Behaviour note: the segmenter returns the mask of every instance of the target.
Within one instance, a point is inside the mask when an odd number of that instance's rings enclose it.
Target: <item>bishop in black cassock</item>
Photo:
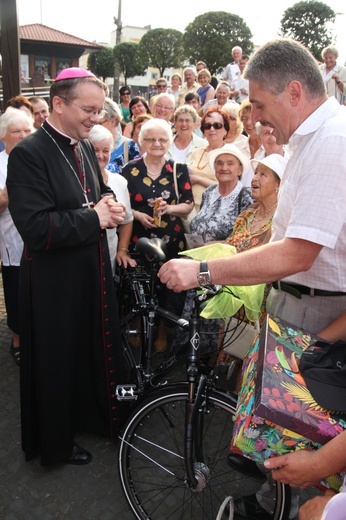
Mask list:
[[[8,174],[9,210],[24,242],[24,250],[20,270],[21,403],[22,443],[27,461],[40,454],[42,465],[68,460],[74,445],[75,432],[88,432],[115,437],[122,413],[114,394],[116,384],[122,382],[122,358],[117,306],[105,229],[101,229],[99,217],[93,206],[104,196],[112,193],[104,183],[92,145],[87,141],[74,139],[59,131],[47,120],[40,129],[19,144],[9,159]],[[58,98],[58,108],[69,123],[82,133],[86,124],[99,111],[86,109],[76,103],[76,107]],[[65,114],[64,109],[75,110],[81,121],[74,122],[71,114]]]

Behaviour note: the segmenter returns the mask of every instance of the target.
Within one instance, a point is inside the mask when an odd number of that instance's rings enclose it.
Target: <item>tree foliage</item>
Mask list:
[[[282,36],[297,40],[304,44],[312,53],[316,59],[321,60],[321,50],[332,42],[332,35],[329,26],[335,22],[336,13],[327,5],[322,2],[312,0],[298,2],[286,10],[281,21],[281,32]]]
[[[180,31],[173,29],[160,29],[151,29],[143,36],[139,44],[139,52],[142,60],[142,64],[146,67],[148,66],[158,68],[160,72],[160,76],[163,76],[165,68],[174,67],[172,68],[181,67],[184,59],[183,48],[183,36]]]
[[[205,61],[211,73],[216,73],[220,67],[224,68],[232,59],[231,51],[233,47],[239,45],[242,49],[244,54],[248,54],[253,50],[252,35],[249,28],[242,18],[234,14],[220,11],[213,11],[198,16],[186,27],[183,39],[185,55],[189,59],[191,63],[201,60]]]
[[[125,84],[127,84],[127,79],[136,76],[140,76],[144,75],[146,68],[142,63],[139,53],[139,44],[132,42],[123,42],[115,46],[113,51],[114,53],[114,60],[118,67],[120,74],[124,74],[123,75],[125,79]]]
[[[113,49],[110,47],[104,47],[103,49],[97,52],[90,54],[88,58],[88,67],[92,72],[104,80],[108,77],[113,77],[114,73],[114,64]]]

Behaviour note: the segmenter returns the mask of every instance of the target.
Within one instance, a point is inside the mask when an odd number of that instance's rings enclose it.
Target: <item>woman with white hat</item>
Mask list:
[[[240,180],[243,172],[247,167],[249,162],[245,155],[234,145],[229,144],[215,150],[210,151],[208,155],[209,167],[218,182],[208,187],[202,195],[202,200],[200,209],[196,216],[192,219],[190,226],[191,233],[202,237],[204,242],[224,240],[230,234],[237,216],[242,211],[253,202],[250,193],[250,189],[244,187]]]
[[[238,252],[260,245],[269,241],[270,237],[270,230],[273,216],[276,210],[278,193],[281,179],[283,175],[288,159],[278,154],[272,154],[262,159],[251,161],[255,172],[251,182],[251,195],[255,202],[239,215],[235,222],[233,230],[227,242],[236,247]]]

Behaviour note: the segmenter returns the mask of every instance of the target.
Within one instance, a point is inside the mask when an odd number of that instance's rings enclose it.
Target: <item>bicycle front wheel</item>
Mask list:
[[[268,518],[276,520],[285,520],[289,504],[289,499],[286,486],[272,483],[268,486],[266,475],[253,477],[245,476],[234,470],[228,463],[232,433],[235,404],[227,395],[214,389],[208,389],[198,413],[204,415],[197,422],[202,430],[197,433],[201,443],[198,451],[203,454],[194,465],[199,484],[197,490],[192,490],[187,486],[184,453],[185,421],[185,404],[187,397],[187,385],[177,384],[156,391],[142,401],[127,422],[120,439],[119,456],[119,470],[121,484],[129,504],[138,519],[163,520],[187,520],[202,519],[215,520],[221,504],[227,496],[246,499],[249,495],[260,494],[262,489],[270,488],[270,511]],[[255,511],[253,517],[247,515],[248,520],[259,519]]]

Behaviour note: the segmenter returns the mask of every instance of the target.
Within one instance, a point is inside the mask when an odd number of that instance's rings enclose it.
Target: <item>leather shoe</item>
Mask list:
[[[241,473],[250,476],[254,476],[263,474],[255,462],[247,458],[235,453],[230,453],[228,456],[228,462],[233,469],[235,469]]]
[[[81,465],[88,464],[92,459],[92,454],[80,446],[76,444],[74,444],[70,455],[68,459],[64,460],[64,462],[68,464]]]
[[[273,518],[271,514],[266,511],[261,507],[256,498],[256,494],[248,495],[234,501],[234,520],[270,520]]]

